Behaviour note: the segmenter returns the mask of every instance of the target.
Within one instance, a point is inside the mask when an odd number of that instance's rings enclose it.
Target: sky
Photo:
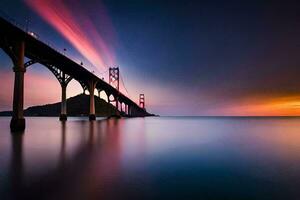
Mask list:
[[[296,1],[276,1],[272,2],[260,1],[197,1],[121,0],[1,0],[0,5],[1,14],[5,13],[22,25],[28,24],[28,29],[38,35],[39,39],[59,50],[67,49],[66,55],[78,62],[83,62],[84,67],[107,80],[108,75],[107,70],[109,66],[119,66],[122,78],[121,91],[137,102],[139,93],[145,93],[146,109],[150,112],[161,115],[240,116],[279,116],[300,115],[300,24],[300,3]],[[41,65],[35,64],[28,69],[25,75],[25,107],[56,102],[60,100],[61,92],[59,84],[51,72]],[[0,92],[0,110],[10,110],[12,106],[12,95],[13,81],[12,62],[4,52],[0,50],[0,85],[3,86]],[[74,80],[68,86],[67,97],[82,93],[82,87]]]

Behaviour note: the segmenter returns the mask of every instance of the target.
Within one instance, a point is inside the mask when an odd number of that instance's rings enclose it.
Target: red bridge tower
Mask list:
[[[144,94],[140,94],[139,97],[139,106],[143,109],[145,109],[145,95]]]

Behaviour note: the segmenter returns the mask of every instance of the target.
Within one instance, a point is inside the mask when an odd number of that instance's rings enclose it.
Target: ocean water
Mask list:
[[[9,128],[10,118],[0,117],[0,199],[108,199],[242,199],[300,199],[300,118],[267,118],[209,117],[159,117],[120,119],[101,119],[91,122],[84,118],[69,118],[68,122],[62,123],[57,118],[35,117],[26,117],[27,127],[23,135],[11,135]]]

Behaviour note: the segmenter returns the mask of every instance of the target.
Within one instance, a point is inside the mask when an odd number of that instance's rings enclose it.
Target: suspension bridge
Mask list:
[[[14,78],[13,105],[13,112],[10,126],[12,131],[21,131],[25,129],[25,119],[23,114],[24,94],[24,75],[27,68],[34,64],[38,63],[50,70],[60,83],[61,87],[61,107],[60,120],[67,120],[67,110],[66,91],[69,82],[73,79],[79,82],[82,87],[84,92],[88,91],[90,96],[89,109],[89,120],[95,120],[96,118],[95,112],[94,91],[97,90],[100,98],[100,92],[104,91],[108,98],[108,103],[110,103],[116,107],[120,114],[130,117],[142,117],[151,115],[145,110],[145,98],[144,94],[140,94],[138,104],[119,90],[120,86],[120,72],[118,67],[109,68],[109,81],[108,83],[85,68],[80,64],[69,58],[65,54],[58,51],[49,45],[38,39],[35,34],[26,30],[15,24],[6,18],[0,16],[0,46],[3,50],[11,59],[13,63]],[[24,63],[25,57],[30,60]]]

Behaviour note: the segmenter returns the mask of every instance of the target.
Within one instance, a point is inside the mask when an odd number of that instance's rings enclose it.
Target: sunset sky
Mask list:
[[[41,40],[60,50],[67,49],[66,55],[78,62],[83,62],[85,67],[107,80],[108,75],[107,70],[109,66],[119,66],[122,77],[131,98],[137,101],[139,93],[145,93],[147,111],[162,115],[253,115],[257,116],[280,115],[300,115],[300,3],[296,1],[276,1],[276,3],[262,3],[263,1],[199,1],[114,0],[0,0],[1,16],[3,11],[22,25],[29,19],[28,29],[38,35]],[[28,69],[25,75],[25,107],[56,102],[60,100],[61,92],[59,83],[48,69],[36,63]],[[0,50],[0,110],[11,110],[13,82],[12,62],[4,52]],[[67,93],[68,97],[82,93],[81,86],[75,81],[70,82]],[[122,90],[126,93],[125,89],[122,85]]]

